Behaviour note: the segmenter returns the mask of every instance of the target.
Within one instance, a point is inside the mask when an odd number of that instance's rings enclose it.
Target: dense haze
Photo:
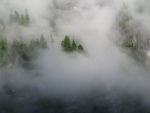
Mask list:
[[[149,58],[144,65],[137,62],[130,56],[127,53],[121,45],[122,39],[128,35],[138,32],[138,36],[143,40],[150,38],[149,32],[150,28],[149,24],[150,22],[150,1],[146,0],[0,0],[0,35],[3,35],[10,43],[14,39],[20,38],[27,43],[32,39],[38,39],[42,33],[43,34],[48,44],[48,48],[43,50],[39,50],[37,58],[31,62],[34,66],[34,68],[29,70],[23,68],[18,65],[10,65],[7,67],[0,69],[0,102],[9,103],[15,108],[14,113],[23,112],[30,112],[31,107],[28,103],[36,101],[38,97],[43,97],[61,99],[73,97],[77,100],[85,96],[89,97],[95,95],[99,98],[103,97],[100,93],[108,94],[108,101],[110,100],[112,108],[111,112],[119,113],[119,102],[114,102],[120,98],[124,97],[128,99],[127,95],[129,96],[130,104],[133,98],[134,97],[141,102],[144,107],[150,105],[150,93],[149,89],[150,85],[150,65]],[[84,46],[85,52],[81,53],[76,52],[70,53],[64,52],[61,47],[61,41],[64,39],[65,35],[69,35],[73,39],[80,43]],[[22,26],[15,23],[10,23],[9,17],[11,13],[16,10],[20,13],[24,13],[25,9],[27,9],[30,16],[30,24],[27,26]],[[124,17],[118,14],[124,9],[132,18],[126,22],[127,30],[123,31],[119,25],[118,26],[119,21],[123,21]],[[16,94],[16,97],[11,97],[5,93],[4,88],[8,83]],[[26,106],[22,108],[15,102],[19,100],[18,98],[23,98],[22,104],[26,103]],[[8,111],[4,109],[5,104],[1,103],[0,106],[0,112],[7,113]],[[123,113],[134,113],[126,107]],[[79,112],[84,113],[95,113],[97,112],[87,110]],[[140,113],[150,113],[145,111]],[[98,92],[98,96],[94,92]],[[29,97],[33,99],[25,99]],[[98,103],[106,103],[102,101]],[[67,110],[63,112],[71,112]],[[135,107],[139,105],[135,104]]]

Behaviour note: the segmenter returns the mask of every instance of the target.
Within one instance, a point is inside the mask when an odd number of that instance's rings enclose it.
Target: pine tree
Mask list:
[[[63,49],[67,52],[80,51],[78,52],[83,51],[84,51],[84,49],[82,45],[81,44],[78,46],[77,47],[76,43],[74,39],[71,44],[70,38],[67,34],[64,39],[63,41],[62,39],[61,45]]]
[[[33,51],[35,49],[36,45],[35,40],[33,38],[30,42],[29,47],[30,51]]]
[[[39,43],[41,48],[46,48],[47,46],[47,44],[43,34],[42,33],[40,40],[40,42]]]
[[[8,57],[8,46],[7,42],[5,38],[1,38],[0,41],[0,66],[5,66],[8,62],[9,58]]]
[[[68,35],[66,35],[64,40],[62,44],[63,47],[65,51],[69,51],[68,52],[72,50],[72,48],[70,38]]]
[[[13,44],[12,45],[12,46],[15,51],[20,57],[21,58],[26,61],[29,60],[29,55],[28,57],[29,49],[26,44],[20,41],[14,40]]]
[[[14,19],[16,22],[20,22],[20,16],[18,12],[16,10],[14,13],[15,17],[14,15]]]
[[[84,49],[82,45],[80,44],[78,47],[79,52],[80,51],[83,51]]]
[[[72,50],[76,50],[77,47],[75,41],[73,39],[72,46]]]
[[[10,15],[9,19],[10,17],[10,22],[15,22],[16,20],[15,21],[15,16],[11,11]]]
[[[25,26],[29,24],[30,20],[29,13],[28,15],[28,10],[26,9],[24,14],[21,14],[21,15],[16,11],[15,10],[13,14],[11,11],[10,16],[10,22],[15,22],[20,24],[21,25]]]
[[[26,8],[25,14],[25,18],[26,24],[28,24],[30,20],[29,13],[28,15],[28,10]]]
[[[20,23],[21,25],[25,25],[26,24],[24,15],[22,14],[20,19]]]
[[[2,38],[0,41],[0,55],[2,58],[7,51],[8,47],[7,48],[7,43],[6,39]]]

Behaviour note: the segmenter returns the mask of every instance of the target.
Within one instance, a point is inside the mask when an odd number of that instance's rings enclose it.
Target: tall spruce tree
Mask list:
[[[72,49],[70,38],[68,35],[66,35],[64,41],[62,41],[62,45],[65,51],[66,51],[70,52]]]
[[[74,40],[73,39],[72,46],[72,50],[76,50],[77,46]]]

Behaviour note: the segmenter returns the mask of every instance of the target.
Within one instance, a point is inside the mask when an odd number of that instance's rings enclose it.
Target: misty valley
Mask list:
[[[0,113],[150,113],[150,31],[149,33],[150,27],[150,1],[146,0],[64,0],[0,0]]]

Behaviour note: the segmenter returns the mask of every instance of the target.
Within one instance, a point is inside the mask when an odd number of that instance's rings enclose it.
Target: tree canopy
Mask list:
[[[64,51],[68,52],[79,51],[84,51],[83,47],[80,43],[78,46],[73,38],[73,41],[71,41],[69,36],[67,34],[64,39],[65,40],[62,40],[61,44]]]
[[[17,11],[11,12],[10,17],[10,22],[14,23],[12,22],[14,22],[24,26],[27,26],[29,24],[30,20],[29,13],[28,15],[28,11],[26,8],[25,13],[26,14],[19,14]]]
[[[6,38],[4,38],[0,37],[0,67],[3,66],[7,66],[8,64],[12,64],[16,63],[16,61],[21,64],[24,65],[24,62],[28,62],[32,59],[36,57],[37,50],[39,49],[43,49],[47,48],[47,44],[45,40],[44,36],[43,34],[39,40],[37,38],[36,40],[32,39],[29,44],[28,44],[24,42],[20,39],[16,39],[12,41],[14,42],[8,44]]]

